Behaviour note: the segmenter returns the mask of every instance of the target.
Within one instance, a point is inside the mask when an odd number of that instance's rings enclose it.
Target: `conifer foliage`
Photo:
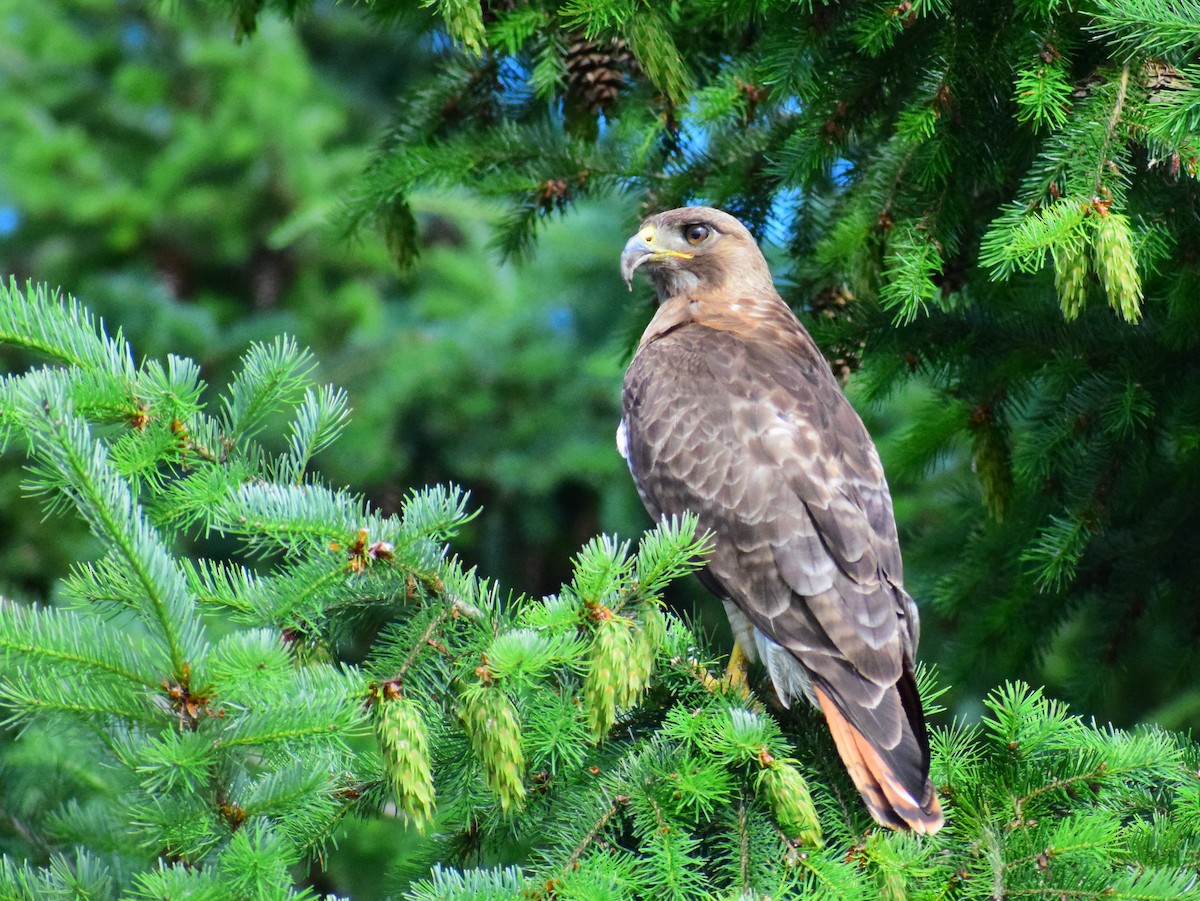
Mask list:
[[[214,393],[188,359],[142,360],[73,301],[10,282],[0,293],[0,340],[40,354],[46,364],[0,381],[0,421],[7,444],[29,454],[27,487],[54,515],[79,514],[94,534],[51,608],[0,600],[0,708],[20,737],[5,748],[0,783],[11,840],[0,865],[0,898],[273,899],[316,897],[303,874],[333,853],[345,824],[377,817],[403,818],[415,841],[392,873],[396,897],[415,899],[782,898],[1199,898],[1195,867],[1200,856],[1200,748],[1165,731],[1096,729],[1023,684],[1007,684],[989,697],[983,725],[935,729],[933,774],[949,813],[949,826],[931,840],[878,830],[865,813],[816,715],[772,710],[742,687],[723,681],[696,632],[660,605],[663,587],[698,566],[707,545],[691,520],[664,523],[635,545],[601,536],[578,551],[572,580],[550,598],[515,598],[446,555],[446,543],[471,515],[461,492],[441,487],[412,492],[398,515],[383,516],[351,491],[329,487],[309,472],[312,457],[333,444],[348,415],[344,394],[312,382],[313,358],[288,339],[251,347],[229,385]],[[359,666],[339,659],[340,638],[366,621],[383,622]],[[237,539],[241,550],[217,561],[186,550],[202,534]]]

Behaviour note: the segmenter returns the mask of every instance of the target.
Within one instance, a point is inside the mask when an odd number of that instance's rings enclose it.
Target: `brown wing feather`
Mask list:
[[[681,325],[641,348],[626,375],[624,405],[630,467],[648,508],[657,517],[691,510],[718,539],[704,579],[744,611],[761,633],[792,652],[851,730],[875,750],[876,769],[888,770],[911,797],[932,797],[924,722],[911,671],[917,636],[915,609],[901,586],[901,566],[890,499],[875,449],[818,352],[798,327],[782,342],[747,341],[734,333],[693,323]]]

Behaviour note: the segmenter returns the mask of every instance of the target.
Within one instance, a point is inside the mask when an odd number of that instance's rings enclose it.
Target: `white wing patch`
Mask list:
[[[629,464],[629,453],[627,428],[624,419],[621,419],[616,432],[616,444],[618,451],[623,459]]]

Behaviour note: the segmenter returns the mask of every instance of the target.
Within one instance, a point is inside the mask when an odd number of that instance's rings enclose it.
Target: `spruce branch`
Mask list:
[[[1193,3],[1176,4],[1159,0],[1097,0],[1090,10],[1092,18],[1089,29],[1102,36],[1108,37],[1126,57],[1158,55],[1172,57],[1180,51],[1200,45],[1200,23]]]
[[[319,390],[307,388],[303,400],[290,427],[289,452],[281,462],[280,480],[299,484],[303,482],[306,469],[311,459],[335,441],[347,422],[349,415],[348,397],[344,390],[326,386]]]
[[[363,680],[355,671],[318,664],[296,671],[290,680],[274,685],[261,684],[251,687],[241,682],[242,691],[235,693],[228,687],[222,699],[225,710],[224,725],[217,740],[222,748],[263,747],[282,742],[316,739],[340,749],[351,737],[364,733],[369,726],[366,712],[361,702],[366,695]]]
[[[410,649],[395,671],[390,680],[402,686],[407,675],[421,654],[432,648],[437,649],[434,637],[454,612],[455,608],[451,603],[445,607],[432,618],[421,634],[413,643]]]
[[[76,722],[105,723],[120,722],[143,725],[151,728],[160,727],[163,721],[162,710],[145,695],[134,696],[113,691],[111,685],[103,683],[78,685],[66,685],[28,667],[15,667],[0,679],[0,703],[12,710],[4,720],[7,725],[46,719],[63,718]]]
[[[135,380],[136,369],[130,348],[119,332],[111,338],[104,332],[103,323],[97,319],[73,297],[64,298],[42,285],[27,282],[24,291],[19,287],[15,278],[10,276],[7,283],[0,282],[0,342],[32,351],[60,363],[90,372],[105,372],[128,384]]]
[[[333,491],[318,485],[259,483],[244,485],[235,493],[230,493],[212,518],[213,528],[225,534],[241,537],[252,551],[262,554],[283,551],[295,554],[322,549],[336,552],[352,550],[361,542],[364,555],[369,544],[392,535],[381,517],[371,512],[362,498],[342,491]]]
[[[1111,164],[1112,155],[1110,149],[1118,134],[1118,128],[1124,116],[1129,87],[1130,67],[1127,62],[1121,69],[1116,79],[1114,94],[1110,101],[1112,109],[1104,124],[1104,131],[1097,148],[1099,152],[1095,154],[1096,166],[1093,182],[1093,197],[1100,196],[1106,180],[1106,172]]]
[[[77,678],[114,677],[153,691],[158,690],[160,681],[155,672],[156,660],[148,653],[141,638],[127,633],[118,637],[109,633],[92,629],[86,618],[75,611],[21,606],[0,597],[0,652],[8,661],[41,659],[43,666],[72,670]]]
[[[483,52],[487,42],[480,4],[474,0],[423,0],[422,5],[435,7],[444,20],[447,30],[454,39],[463,45],[470,51],[477,54]]]
[[[654,85],[665,94],[670,101],[678,105],[687,101],[692,80],[683,62],[683,57],[670,34],[663,17],[652,7],[640,4],[636,10],[630,10],[629,18],[619,26],[630,48]]]
[[[1018,107],[1017,120],[1023,122],[1030,122],[1036,128],[1046,127],[1053,128],[1065,125],[1069,115],[1072,87],[1060,62],[1052,60],[1052,62],[1022,69],[1018,74],[1015,83],[1015,99]]]
[[[630,802],[630,798],[627,794],[618,793],[613,795],[608,803],[583,836],[566,857],[561,869],[563,873],[568,873],[577,867],[581,859],[600,835],[604,833],[613,817],[617,815],[623,807]]]
[[[656,597],[665,585],[699,569],[703,564],[703,559],[711,550],[711,538],[707,534],[698,536],[698,518],[691,513],[681,518],[672,517],[644,535],[638,545],[635,565],[637,590],[642,598]]]
[[[743,894],[751,892],[750,875],[750,837],[748,833],[748,826],[746,800],[744,793],[740,793],[735,802],[735,818],[736,827],[735,832],[737,843],[735,852],[738,878],[737,884]]]
[[[1093,534],[1093,529],[1084,516],[1075,515],[1070,517],[1051,516],[1049,523],[1040,530],[1033,543],[1022,552],[1021,560],[1030,566],[1040,591],[1050,593],[1061,590],[1074,576],[1080,559],[1086,550]]]
[[[182,573],[138,507],[126,482],[113,470],[105,446],[92,437],[86,424],[72,412],[61,382],[53,373],[43,369],[25,376],[17,392],[24,422],[40,458],[62,477],[58,489],[71,499],[97,536],[117,553],[131,572],[139,594],[124,600],[147,623],[166,653],[167,671],[174,681],[187,683],[192,662],[202,662],[207,645]],[[45,491],[51,488],[43,482],[34,489]]]
[[[223,400],[223,443],[227,453],[244,440],[250,438],[264,427],[266,417],[292,402],[307,385],[308,377],[316,362],[308,351],[300,349],[294,339],[284,336],[269,344],[253,344],[242,360],[242,368],[228,388],[228,394]]]
[[[48,866],[38,868],[26,863],[18,864],[7,857],[0,858],[0,897],[14,901],[39,901],[50,898],[64,898],[115,899],[117,895],[117,880],[107,865],[87,852],[79,852],[72,857],[61,854],[50,855]]]
[[[472,901],[476,899],[496,899],[517,898],[528,890],[527,882],[520,868],[513,866],[488,870],[477,869],[464,871],[445,868],[438,863],[433,868],[429,878],[421,880],[414,885],[408,894],[411,901]]]

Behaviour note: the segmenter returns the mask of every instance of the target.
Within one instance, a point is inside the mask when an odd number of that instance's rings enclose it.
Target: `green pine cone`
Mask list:
[[[639,657],[637,640],[628,622],[610,615],[599,621],[592,643],[590,663],[584,679],[583,691],[594,739],[599,742],[615,722],[616,708],[627,705],[637,696],[642,684],[639,680],[641,667],[632,663]]]
[[[389,779],[397,805],[405,810],[422,831],[432,819],[435,805],[433,780],[430,769],[428,745],[424,723],[415,704],[403,698],[385,698],[377,705],[376,732],[386,773]]]
[[[1142,292],[1133,251],[1131,230],[1127,216],[1115,213],[1109,213],[1096,219],[1094,248],[1096,267],[1110,304],[1127,322],[1136,322],[1141,316]]]
[[[1054,247],[1052,255],[1055,269],[1055,284],[1064,318],[1069,321],[1078,317],[1086,301],[1088,266],[1087,247],[1083,244],[1068,244]]]
[[[660,610],[652,605],[647,605],[642,612],[641,620],[635,632],[635,647],[628,668],[629,676],[626,687],[628,698],[624,701],[617,700],[623,707],[637,702],[648,684],[653,670],[655,660],[665,638],[666,626]]]
[[[478,685],[464,693],[461,717],[474,750],[483,765],[488,783],[498,797],[502,809],[506,811],[511,807],[521,808],[526,794],[523,779],[525,761],[521,743],[521,732],[515,709],[506,695],[494,686]]]
[[[660,650],[666,637],[667,625],[660,606],[654,603],[647,603],[642,618],[642,632],[649,648],[655,655]]]
[[[756,788],[762,801],[768,805],[780,827],[787,835],[806,845],[818,846],[822,845],[822,835],[814,804],[805,780],[795,768],[785,761],[772,759],[759,774],[756,783]]]
[[[1003,521],[1010,507],[1014,488],[1013,483],[1011,449],[1006,431],[994,422],[987,422],[977,427],[973,434],[973,463],[988,511],[996,521]]]

